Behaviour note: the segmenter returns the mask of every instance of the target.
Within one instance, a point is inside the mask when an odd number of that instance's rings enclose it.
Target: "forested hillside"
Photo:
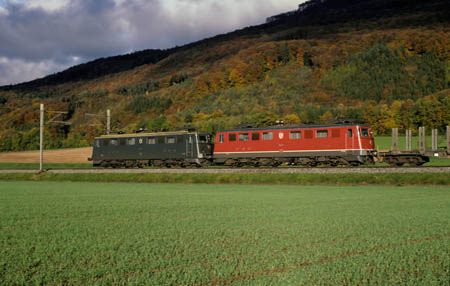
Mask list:
[[[310,123],[326,123],[344,119],[350,119],[373,125],[377,134],[389,133],[392,127],[417,129],[421,125],[441,129],[450,124],[449,49],[450,45],[449,4],[443,0],[417,1],[357,0],[314,0],[301,5],[297,11],[271,17],[265,24],[244,29],[165,51],[151,50],[124,56],[103,59],[72,68],[62,73],[28,83],[0,88],[0,119],[3,127],[0,131],[0,151],[37,149],[39,140],[39,104],[44,103],[47,110],[67,111],[63,119],[72,125],[50,124],[46,126],[47,148],[90,146],[93,137],[105,133],[106,109],[111,109],[113,131],[132,132],[140,127],[150,130],[173,129],[191,126],[207,131],[214,131],[244,123],[266,125],[281,119],[287,124]]]

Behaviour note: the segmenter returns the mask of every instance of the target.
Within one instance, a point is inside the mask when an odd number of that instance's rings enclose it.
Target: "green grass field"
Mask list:
[[[392,148],[392,137],[390,136],[375,136],[374,141],[375,141],[375,145],[377,150],[391,150]],[[406,139],[403,133],[402,135],[399,134],[398,140],[399,150],[406,150]],[[445,134],[443,135],[441,134],[438,138],[438,146],[444,148],[446,147],[446,139]],[[413,136],[412,139],[412,149],[415,150],[419,150],[418,137],[419,136]],[[430,136],[426,136],[426,149],[431,149],[432,143],[432,137]]]
[[[309,186],[197,185],[42,182],[0,182],[0,285],[303,285],[448,285],[450,274],[450,189],[446,187],[349,186],[345,187]]]
[[[170,174],[166,173],[156,174],[147,173],[141,174],[65,174],[43,173],[39,174],[27,173],[0,173],[0,181],[32,181],[65,182],[93,182],[100,183],[104,182],[127,183],[156,183],[199,184],[224,184],[277,185],[331,185],[335,186],[344,185],[390,185],[399,186],[403,185],[412,186],[422,186],[426,185],[431,186],[450,186],[450,173],[423,173],[388,173],[374,174],[370,173],[364,174],[269,174],[248,174],[244,173],[236,174]]]

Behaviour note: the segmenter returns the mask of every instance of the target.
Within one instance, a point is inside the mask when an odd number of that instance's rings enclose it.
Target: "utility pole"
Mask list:
[[[40,104],[40,167],[39,171],[42,172],[43,172],[43,141],[44,123],[44,104]]]
[[[406,151],[412,151],[412,131],[408,129],[407,131],[406,129]]]
[[[392,128],[392,151],[394,152],[398,152],[398,128]]]
[[[419,127],[419,150],[420,154],[425,154],[426,150],[426,144],[425,131],[425,127]]]
[[[432,151],[438,151],[438,129],[432,129]]]
[[[88,117],[92,118],[93,116],[97,122],[100,121],[99,123],[93,123],[88,125],[91,126],[101,126],[106,129],[106,133],[108,136],[111,132],[111,111],[112,110],[108,109],[106,111],[106,125],[105,127],[105,122],[103,118],[104,115],[99,114],[85,113],[85,116]],[[104,132],[105,132],[105,130],[101,131]]]
[[[449,154],[450,156],[450,126],[447,126],[446,129],[447,139],[446,137],[447,141],[447,154]]]
[[[108,136],[110,133],[110,129],[111,131],[110,126],[110,117],[111,119],[110,109],[108,109],[107,112],[107,129],[106,131]]]
[[[40,166],[39,171],[41,172],[45,171],[43,169],[43,164],[44,134],[44,104],[40,104]],[[57,121],[56,119],[61,116],[65,114],[68,114],[68,112],[58,111],[46,111],[49,113],[56,113],[57,115],[52,118],[48,120],[47,124],[52,123],[70,125],[73,123],[62,121]]]

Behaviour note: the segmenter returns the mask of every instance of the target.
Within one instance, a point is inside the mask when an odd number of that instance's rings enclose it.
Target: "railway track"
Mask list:
[[[244,173],[249,174],[257,173],[278,174],[349,174],[358,174],[356,173],[367,174],[394,173],[450,173],[450,167],[366,167],[344,168],[343,167],[335,168],[322,167],[318,168],[308,168],[303,168],[159,168],[137,169],[48,169],[44,172],[59,174],[131,174],[137,174],[152,173],[156,174],[160,173],[187,174],[240,174]],[[39,173],[39,170],[0,170],[0,173]]]

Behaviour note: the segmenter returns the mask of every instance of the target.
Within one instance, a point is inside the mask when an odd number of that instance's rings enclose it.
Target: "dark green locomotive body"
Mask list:
[[[184,131],[177,132],[144,133],[104,135],[94,139],[93,155],[92,156],[93,166],[112,167],[175,166],[204,165],[211,161],[213,153],[213,146],[211,143],[212,136],[210,134]]]

